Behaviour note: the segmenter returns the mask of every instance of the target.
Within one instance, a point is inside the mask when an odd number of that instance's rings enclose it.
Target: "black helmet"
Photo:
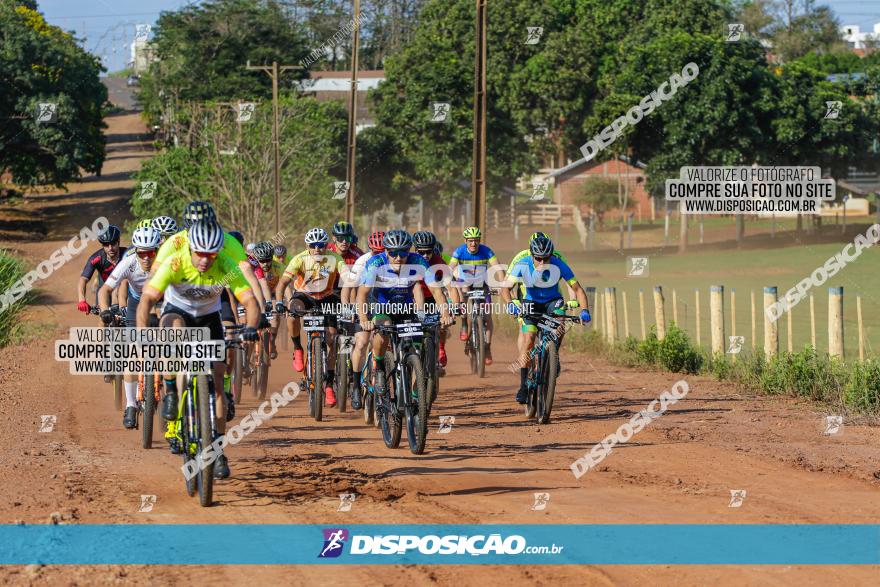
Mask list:
[[[263,242],[257,243],[253,251],[253,255],[258,261],[263,262],[267,262],[273,260],[273,247],[271,243],[263,241]]]
[[[214,209],[208,202],[202,201],[192,201],[187,204],[183,214],[183,220],[184,224],[187,229],[193,225],[196,221],[208,219],[211,220],[216,220],[216,215]]]
[[[336,237],[354,237],[354,230],[353,226],[349,223],[344,221],[340,221],[335,224],[332,228],[332,234]]]
[[[119,242],[121,235],[121,231],[116,225],[110,225],[98,235],[98,241],[102,244],[109,244]]]
[[[531,254],[536,257],[548,257],[552,255],[554,248],[553,242],[547,236],[540,236],[532,240],[529,246]]]
[[[237,240],[240,244],[244,245],[244,236],[240,231],[234,230],[235,231],[230,231],[228,234]]]
[[[441,242],[437,240],[434,249],[435,253],[439,255],[443,253],[443,246]]]
[[[391,230],[386,233],[383,240],[383,244],[386,250],[402,250],[412,248],[412,237],[406,231],[400,230]]]
[[[279,244],[280,245],[275,245],[274,250],[274,255],[278,257],[283,259],[286,255],[287,253],[287,249],[285,245]]]
[[[426,231],[419,231],[414,234],[412,238],[414,246],[417,250],[423,250],[434,249],[437,241],[435,236],[432,232]]]

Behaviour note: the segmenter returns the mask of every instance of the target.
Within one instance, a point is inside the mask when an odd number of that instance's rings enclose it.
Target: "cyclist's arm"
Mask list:
[[[115,289],[117,296],[119,306],[123,308],[127,306],[129,291],[129,286],[128,279],[123,279]]]
[[[259,303],[256,296],[254,295],[254,291],[250,289],[243,289],[234,294],[236,298],[245,308],[246,313],[247,325],[256,329],[259,325],[261,312]]]
[[[136,322],[137,327],[141,328],[149,326],[150,316],[155,305],[161,298],[164,293],[148,283],[144,285],[139,303],[137,307]]]
[[[577,280],[571,282],[567,282],[568,287],[574,294],[580,305],[581,309],[589,310],[588,303],[588,299],[584,290]]]
[[[111,304],[111,297],[113,289],[106,283],[101,286],[98,292],[98,299],[100,310],[104,311],[108,310]]]
[[[262,294],[265,301],[270,301],[274,298],[270,287],[267,280],[263,277],[258,280],[260,285]],[[264,303],[261,307],[265,306]]]
[[[259,307],[263,307],[265,303],[263,296],[261,287],[253,271],[253,269],[249,262],[246,260],[238,263],[238,266],[252,291],[252,295],[256,297]]]
[[[292,279],[286,272],[280,277],[277,287],[276,285],[275,298],[278,301],[282,301],[288,299],[285,295],[285,290],[290,283]]]

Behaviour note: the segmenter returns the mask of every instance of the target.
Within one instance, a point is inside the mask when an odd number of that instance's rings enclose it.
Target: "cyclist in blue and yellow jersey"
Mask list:
[[[551,240],[545,236],[539,236],[530,243],[530,255],[522,259],[509,269],[505,286],[501,290],[501,294],[507,305],[507,311],[513,315],[522,315],[522,331],[524,335],[520,340],[519,350],[521,357],[528,357],[535,343],[537,331],[534,316],[544,313],[565,313],[565,303],[557,285],[560,280],[565,281],[573,292],[581,308],[580,318],[585,324],[591,320],[586,294],[568,264],[559,257],[553,255],[554,246]],[[526,383],[528,368],[521,366],[520,371],[521,383],[515,400],[523,405],[527,400],[527,392]],[[521,283],[525,286],[525,291],[522,301],[513,301],[512,289],[519,289]]]
[[[491,303],[491,297],[486,279],[488,268],[499,265],[496,256],[492,249],[481,243],[481,231],[477,226],[467,227],[463,232],[465,243],[456,248],[452,254],[448,265],[464,286],[449,288],[453,302],[460,304],[463,300],[463,294],[474,287],[483,289],[486,294],[486,302]],[[492,365],[491,345],[493,328],[493,321],[490,312],[486,315],[485,351],[485,365]],[[463,316],[460,340],[464,341],[468,340],[468,323],[467,316]],[[457,266],[461,266],[461,270],[456,272]]]

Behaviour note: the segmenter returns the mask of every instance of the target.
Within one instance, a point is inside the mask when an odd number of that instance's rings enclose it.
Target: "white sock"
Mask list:
[[[137,381],[130,382],[128,381],[123,381],[124,385],[126,398],[126,407],[137,407]]]

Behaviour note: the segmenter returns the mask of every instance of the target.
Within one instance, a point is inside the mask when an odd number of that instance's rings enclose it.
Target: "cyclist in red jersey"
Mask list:
[[[428,231],[418,231],[413,236],[413,241],[416,252],[424,258],[432,269],[436,266],[448,266],[436,249],[437,241],[435,235]],[[417,283],[424,291],[426,305],[434,307],[434,311],[439,312],[439,305],[446,303],[446,300],[435,300],[430,290],[426,284],[427,278]],[[446,326],[441,326],[439,339],[438,360],[442,367],[447,366],[447,356],[445,348],[445,343],[447,335],[447,330]],[[443,277],[443,273],[435,269],[435,280],[440,281]],[[450,275],[452,270],[447,269]]]
[[[364,253],[357,246],[353,244],[355,240],[354,228],[349,222],[341,221],[332,226],[332,233],[334,238],[334,242],[329,244],[327,249],[340,255],[346,265],[353,265]]]

